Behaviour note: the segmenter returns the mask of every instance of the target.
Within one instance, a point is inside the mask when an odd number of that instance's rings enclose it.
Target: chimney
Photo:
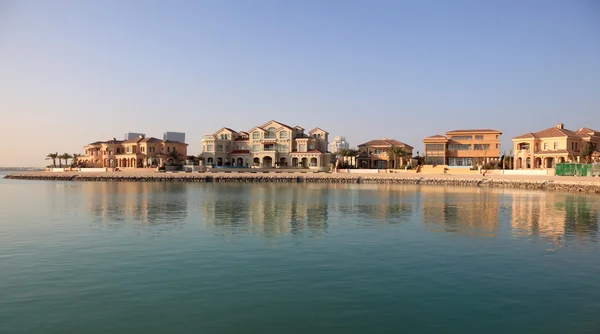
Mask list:
[[[562,123],[559,123],[556,127],[559,129],[564,129],[564,123],[560,122]]]
[[[143,135],[139,135],[139,138],[144,138],[144,136]]]
[[[112,141],[116,141],[116,138],[114,137],[113,136]]]
[[[382,140],[384,140],[384,141],[388,139],[385,137],[383,137]]]

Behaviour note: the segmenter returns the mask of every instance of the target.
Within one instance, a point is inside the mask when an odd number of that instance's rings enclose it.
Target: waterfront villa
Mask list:
[[[106,141],[99,141],[88,144],[84,148],[85,154],[77,159],[79,164],[86,167],[93,168],[105,167],[112,168],[134,168],[155,167],[164,165],[170,161],[177,162],[173,160],[182,160],[186,157],[188,144],[181,142],[169,140],[163,140],[152,137],[141,136],[127,140],[117,140],[116,138]]]
[[[471,167],[476,164],[486,164],[500,161],[500,139],[502,132],[498,130],[490,129],[473,129],[471,130],[455,130],[446,132],[446,136],[440,135],[436,135],[428,137],[423,140],[425,147],[425,164],[430,165],[446,165],[450,167]]]
[[[389,169],[396,168],[408,164],[412,156],[413,147],[394,139],[382,138],[383,139],[372,140],[368,142],[358,145],[358,148],[360,152],[357,158],[359,168],[364,169]],[[388,150],[394,146],[404,150],[405,156],[397,158],[399,166],[395,166],[395,159],[388,154]]]
[[[298,126],[292,127],[277,121],[272,120],[262,125],[257,126],[246,132],[242,131],[238,132],[225,126],[214,133],[205,135],[202,141],[202,157],[206,166],[215,166],[267,168],[278,167],[307,168],[321,170],[329,170],[330,160],[330,154],[327,150],[328,146],[328,132],[317,127],[311,130],[306,134],[304,128]]]
[[[592,161],[600,161],[600,153],[597,148],[600,147],[600,132],[589,128],[581,128],[576,131],[565,129],[563,122],[553,127],[533,133],[527,133],[513,138],[515,164],[513,169],[543,169],[554,168],[556,163],[573,162],[582,162],[580,156],[585,143],[593,145],[595,150],[592,155]]]

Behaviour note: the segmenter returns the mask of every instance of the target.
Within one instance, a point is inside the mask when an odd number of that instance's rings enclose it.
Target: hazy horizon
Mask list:
[[[46,166],[45,156],[51,152],[83,153],[83,146],[93,141],[121,138],[125,132],[141,132],[161,139],[164,131],[185,131],[190,154],[200,154],[202,136],[226,126],[243,132],[273,119],[289,125],[325,129],[332,136],[343,135],[352,146],[385,136],[407,143],[422,153],[424,137],[456,129],[491,128],[503,131],[502,150],[508,152],[512,147],[512,138],[523,133],[542,130],[562,122],[572,131],[585,126],[600,130],[597,115],[600,109],[600,3],[593,1],[421,1],[128,1],[24,1],[0,1],[0,100],[1,140],[12,144],[1,150],[0,167]]]

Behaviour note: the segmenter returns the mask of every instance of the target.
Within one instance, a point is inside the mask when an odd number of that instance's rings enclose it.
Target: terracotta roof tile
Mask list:
[[[446,134],[453,133],[502,133],[501,131],[493,129],[461,129],[457,130],[454,130],[446,132]]]
[[[381,139],[379,140],[372,140],[368,142],[358,145],[358,147],[366,147],[379,146],[390,147],[395,145],[396,146],[405,147],[410,149],[414,148],[411,146],[396,140],[392,139]]]

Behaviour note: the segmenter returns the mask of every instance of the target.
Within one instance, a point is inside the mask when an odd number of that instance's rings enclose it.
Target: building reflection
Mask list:
[[[94,216],[96,221],[106,226],[115,227],[133,223],[141,227],[156,227],[157,230],[181,226],[187,217],[187,207],[188,195],[185,184],[152,182],[95,182],[85,184],[82,190],[85,195],[87,210]]]
[[[513,195],[512,202],[512,222],[513,234],[517,236],[528,235],[536,235],[547,239],[557,246],[566,241],[574,240],[578,242],[597,242],[600,205],[597,197],[576,194],[555,192],[521,192]]]
[[[296,235],[307,233],[313,235],[322,233],[327,230],[329,191],[327,187],[313,187],[295,184],[283,185],[265,183],[248,185],[232,184],[206,184],[207,190],[203,194],[201,206],[205,221],[214,226],[219,233],[225,234],[258,233],[270,236],[281,234],[292,234]]]
[[[433,232],[452,232],[473,235],[492,237],[496,237],[499,227],[499,215],[502,198],[502,192],[497,189],[465,187],[444,187],[426,186],[420,188],[423,222],[426,229]]]

